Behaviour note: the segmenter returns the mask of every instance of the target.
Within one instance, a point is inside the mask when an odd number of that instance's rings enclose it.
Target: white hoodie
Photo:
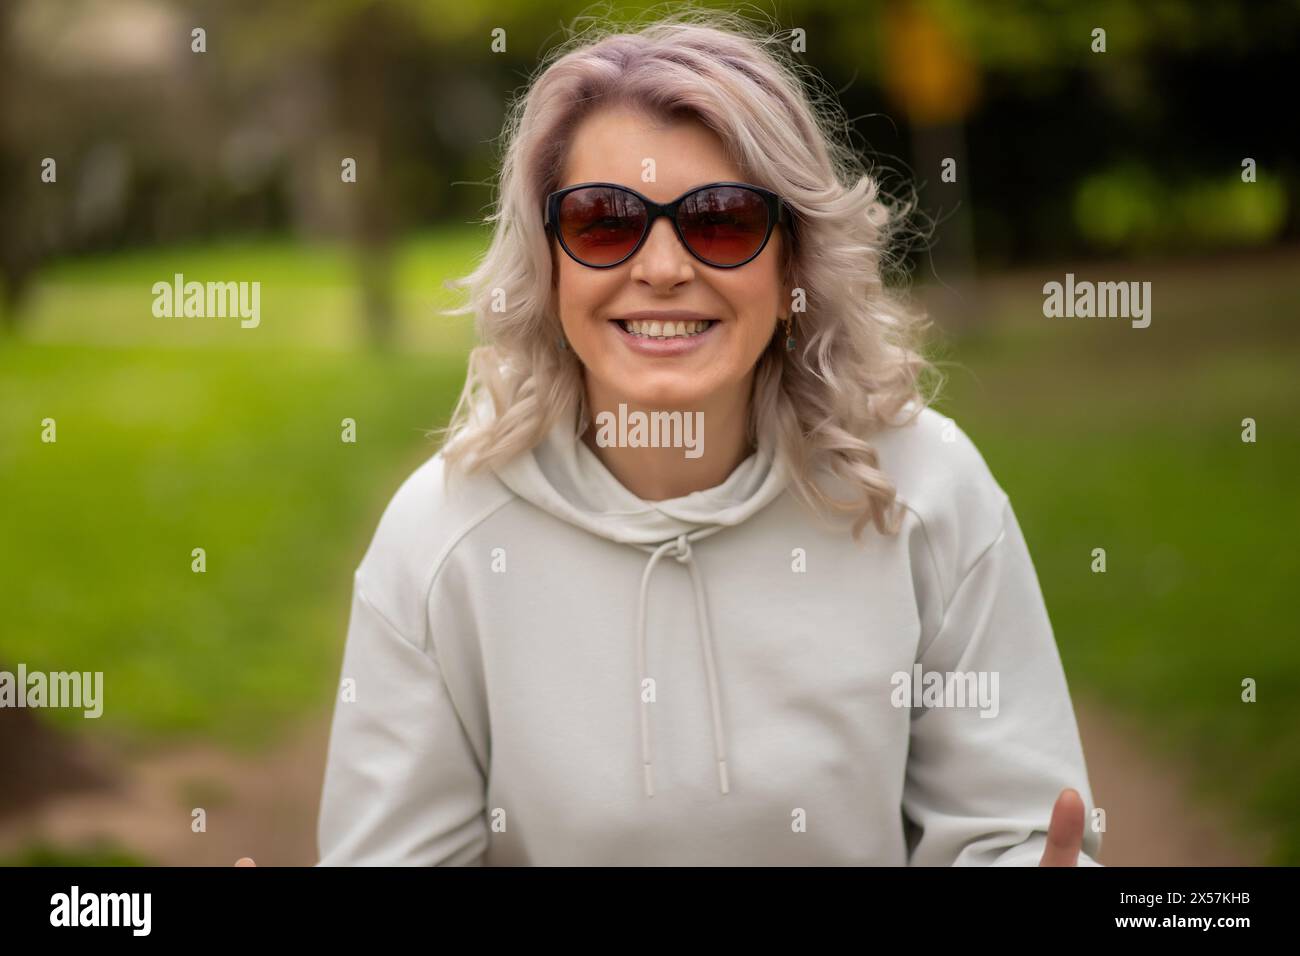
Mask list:
[[[1064,786],[1076,788],[1091,812],[1092,799],[1071,700],[1030,555],[1010,504],[970,440],[950,420],[927,408],[914,423],[882,431],[872,439],[907,511],[900,534],[886,537],[868,526],[860,541],[823,525],[786,491],[787,471],[781,458],[760,447],[719,486],[669,501],[643,502],[618,482],[568,424],[559,424],[541,445],[497,471],[446,479],[440,452],[422,466],[396,492],[358,569],[318,821],[320,864],[1037,865],[1054,802]],[[1095,863],[1101,834],[1085,825],[1083,865]],[[978,681],[991,696],[955,698]],[[907,685],[921,669],[915,698]]]

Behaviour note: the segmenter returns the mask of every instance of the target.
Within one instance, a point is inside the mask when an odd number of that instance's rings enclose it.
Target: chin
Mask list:
[[[651,408],[678,409],[690,411],[701,409],[707,401],[710,392],[701,389],[699,380],[688,376],[656,376],[651,380],[634,381],[624,377],[615,379],[612,393],[619,396],[617,400],[636,406]]]

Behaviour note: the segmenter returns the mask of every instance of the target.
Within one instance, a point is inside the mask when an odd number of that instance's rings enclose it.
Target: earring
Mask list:
[[[558,346],[560,350],[567,350],[568,346],[567,341],[562,333],[558,337]]]
[[[785,325],[786,337],[785,347],[786,351],[792,351],[797,347],[793,333],[793,320],[792,316],[788,316],[783,319]]]

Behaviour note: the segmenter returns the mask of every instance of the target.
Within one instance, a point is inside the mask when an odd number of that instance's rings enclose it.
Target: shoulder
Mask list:
[[[1009,501],[974,442],[953,419],[927,407],[903,424],[877,431],[870,440],[879,455],[879,467],[894,484],[900,504],[907,509],[921,528],[934,561],[943,594],[950,596],[964,575],[1002,535]]]
[[[425,624],[425,605],[433,580],[458,543],[516,496],[487,468],[471,474],[451,473],[441,449],[405,478],[388,502],[355,575],[355,584],[369,602],[409,639],[420,643]]]

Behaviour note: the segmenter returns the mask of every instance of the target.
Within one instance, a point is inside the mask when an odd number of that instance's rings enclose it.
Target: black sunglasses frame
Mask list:
[[[590,182],[577,184],[552,192],[547,196],[544,229],[555,236],[561,247],[573,260],[586,267],[601,269],[619,266],[634,256],[643,245],[657,219],[662,216],[669,219],[680,242],[693,257],[710,267],[724,269],[738,268],[748,263],[763,252],[777,223],[788,224],[792,219],[788,206],[777,194],[765,188],[742,182],[720,181],[694,187],[671,202],[663,204],[656,203],[633,189],[621,184],[605,182]],[[767,224],[764,236],[754,253],[743,261],[732,264],[719,264],[706,259],[694,250],[683,236],[677,220],[677,212],[681,204],[696,193],[718,187],[732,187],[745,189],[757,194],[764,200],[767,210]],[[632,195],[643,203],[647,211],[645,228],[631,250],[616,262],[605,264],[592,264],[580,258],[564,242],[562,231],[557,227],[560,202],[570,193],[578,190],[598,187],[615,189]]]

